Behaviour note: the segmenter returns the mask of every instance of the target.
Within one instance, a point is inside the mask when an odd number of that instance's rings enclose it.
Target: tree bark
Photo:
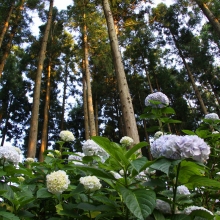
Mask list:
[[[213,27],[217,33],[220,38],[220,24],[218,20],[209,9],[207,5],[201,0],[195,0],[195,1],[198,5],[199,7],[203,12],[205,16],[206,16],[210,23]]]
[[[36,77],[35,82],[34,93],[32,110],[30,127],[29,136],[28,148],[27,153],[27,157],[34,158],[35,158],[36,152],[37,139],[38,129],[39,110],[40,100],[41,80],[42,76],[43,66],[45,58],[46,50],[48,39],[49,34],[51,26],[52,18],[53,4],[54,0],[50,0],[50,4],[48,18],[45,30],[39,55],[39,59],[38,61]]]
[[[118,86],[119,95],[121,104],[122,112],[123,119],[126,132],[126,135],[130,137],[134,140],[134,144],[140,143],[139,142],[139,136],[135,117],[133,107],[132,101],[129,90],[124,70],[124,66],[123,66],[121,54],[119,50],[119,46],[117,37],[114,25],[114,22],[110,7],[109,2],[108,0],[104,0],[102,1],[103,5],[103,8],[108,28],[108,31],[110,40],[111,48],[113,56],[116,75]]]
[[[83,76],[83,104],[84,116],[84,120],[85,136],[85,140],[86,140],[90,139],[89,128],[88,112],[87,99],[87,89],[85,76]]]
[[[48,136],[48,125],[49,117],[50,99],[51,81],[51,61],[49,61],[47,73],[47,81],[46,90],[45,101],[44,112],[44,116],[42,132],[41,145],[39,155],[39,162],[43,162],[44,160],[44,153],[47,148]]]
[[[10,19],[14,8],[14,3],[13,1],[9,9],[7,17],[4,23],[2,31],[0,35],[0,48],[1,48],[4,37],[7,30],[8,30],[9,24]]]
[[[88,113],[89,123],[90,137],[95,136],[96,136],[96,131],[94,113],[93,100],[92,96],[91,81],[91,77],[89,69],[89,57],[88,46],[87,31],[87,27],[84,21],[83,32],[83,36],[84,52],[84,62],[86,80],[87,92],[87,101]],[[85,21],[85,13],[84,15],[84,19]]]
[[[196,96],[200,104],[200,106],[204,114],[208,114],[207,109],[204,103],[199,90],[197,86],[196,85],[193,75],[188,65],[188,64],[185,59],[183,54],[175,37],[175,36],[171,33],[175,44],[180,56],[187,71],[188,76],[190,80]]]

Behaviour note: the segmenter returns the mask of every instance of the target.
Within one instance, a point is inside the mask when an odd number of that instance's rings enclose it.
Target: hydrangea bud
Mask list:
[[[125,136],[121,138],[120,142],[123,146],[128,147],[132,145],[134,141],[133,139],[127,136]]]

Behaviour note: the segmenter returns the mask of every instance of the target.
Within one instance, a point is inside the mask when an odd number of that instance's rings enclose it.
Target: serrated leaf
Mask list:
[[[163,114],[176,114],[174,109],[171,107],[164,107],[166,108],[162,108],[161,111]]]
[[[153,212],[153,217],[154,215],[155,220],[165,220],[165,218],[162,213],[155,209]]]
[[[208,212],[204,210],[200,209],[199,210],[195,210],[190,213],[190,216],[193,217],[198,216],[203,218],[207,220],[213,220],[214,218],[214,216]]]
[[[48,192],[47,188],[42,188],[38,190],[37,193],[37,198],[49,198],[53,196],[52,194]]]
[[[164,158],[162,158],[157,160],[150,166],[150,167],[154,169],[159,170],[167,174],[167,175],[169,174],[169,170],[172,163],[170,163],[172,162]]]
[[[124,202],[132,214],[138,219],[143,220],[147,218],[153,211],[155,207],[156,201],[156,196],[154,191],[141,189],[134,190],[130,190],[124,187],[120,186],[119,189],[120,192],[122,196]]]

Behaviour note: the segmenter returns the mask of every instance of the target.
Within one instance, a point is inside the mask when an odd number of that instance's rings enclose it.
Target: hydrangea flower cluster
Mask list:
[[[109,154],[98,145],[92,140],[87,140],[86,142],[82,144],[82,149],[83,153],[87,156],[91,156],[95,155],[101,157],[102,161],[104,162],[109,156]]]
[[[150,106],[154,108],[163,108],[169,105],[169,100],[167,96],[164,93],[160,92],[157,92],[153,93],[149,95],[145,98],[145,104],[146,106]],[[159,104],[154,104],[150,101],[158,101],[161,103]]]
[[[86,156],[85,155],[85,154],[81,152],[77,152],[77,153],[74,154],[76,155],[69,155],[68,160],[68,162],[71,162],[75,164],[81,165],[84,164],[78,161],[82,161],[82,157]]]
[[[158,199],[156,199],[156,207],[155,208],[165,214],[167,214],[171,213],[171,209],[170,204],[162,200]]]
[[[210,152],[210,148],[204,141],[204,140],[195,135],[178,136],[176,135],[164,135],[154,141],[151,145],[151,152],[153,157],[155,158],[162,157],[162,156],[167,158],[174,159],[179,159],[192,158],[197,161],[205,163],[209,157]]]
[[[205,115],[205,119],[218,120],[219,120],[219,116],[215,113],[210,113]]]
[[[188,206],[190,207],[186,207],[184,210],[184,214],[189,215],[192,211],[199,210],[203,210],[211,214],[212,216],[213,214],[213,213],[207,209],[203,207],[195,206]]]
[[[29,164],[34,162],[34,158],[32,158],[28,157],[27,159],[26,157],[26,162],[29,163]]]
[[[68,176],[65,171],[61,170],[57,170],[59,171],[55,171],[50,174],[49,173],[46,177],[46,182],[48,191],[52,193],[53,194],[60,194],[67,189],[70,183]]]
[[[2,159],[8,162],[12,162],[14,165],[18,165],[18,164],[20,160],[20,154],[21,152],[19,148],[19,151],[17,147],[9,146],[3,146],[1,147],[0,148],[0,159]]]
[[[128,147],[132,145],[134,141],[133,139],[127,136],[125,136],[121,138],[120,142],[123,146]]]
[[[85,177],[81,177],[80,179],[80,183],[83,184],[85,189],[91,192],[93,192],[100,189],[102,185],[101,184],[99,179],[95,176],[87,176]]]
[[[66,142],[70,142],[75,140],[75,138],[72,132],[71,132],[67,130],[63,130],[65,131],[61,131],[59,135],[61,139],[62,140]]]
[[[191,194],[189,190],[186,186],[182,185],[180,186],[178,186],[177,189],[177,193],[183,195],[190,195]]]

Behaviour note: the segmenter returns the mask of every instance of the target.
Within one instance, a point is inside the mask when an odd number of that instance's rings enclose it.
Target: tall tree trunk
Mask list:
[[[98,135],[99,134],[99,130],[98,117],[98,102],[97,95],[96,93],[95,106],[95,120],[96,134]]]
[[[96,136],[96,129],[95,125],[94,112],[92,95],[91,82],[91,78],[89,68],[89,58],[88,45],[87,32],[87,28],[86,24],[84,23],[83,30],[83,35],[84,53],[84,63],[86,80],[87,92],[87,101],[88,113],[89,123],[90,137],[95,136]],[[84,21],[85,23],[85,14],[84,12]]]
[[[203,0],[195,0],[196,4],[197,3],[199,7],[203,12],[205,16],[206,16],[210,23],[213,27],[217,33],[220,38],[220,24],[218,20],[209,9],[206,3],[205,4]]]
[[[114,62],[117,80],[120,99],[124,124],[126,131],[126,135],[132,138],[133,139],[135,144],[139,143],[139,136],[135,117],[133,107],[132,101],[129,90],[127,82],[121,55],[119,48],[118,41],[114,25],[114,22],[110,7],[109,2],[108,0],[104,0],[102,1],[103,5],[103,8],[108,28],[108,30],[111,46]]]
[[[50,4],[48,18],[46,26],[44,35],[42,41],[37,68],[34,91],[33,103],[32,110],[30,127],[29,136],[28,148],[27,153],[27,157],[34,158],[35,158],[36,152],[37,139],[38,129],[38,123],[39,115],[38,117],[39,112],[40,98],[41,82],[43,67],[44,62],[45,58],[47,43],[52,21],[53,2],[55,1],[51,0],[50,0]]]
[[[43,154],[47,148],[48,136],[48,129],[49,113],[50,99],[51,81],[51,61],[49,61],[47,73],[47,79],[46,90],[45,101],[44,112],[44,116],[42,132],[41,144],[40,148],[39,157],[39,162],[43,162],[44,161],[44,157]]]
[[[187,71],[188,76],[190,80],[196,96],[200,104],[200,106],[204,114],[208,114],[207,109],[204,103],[199,90],[197,86],[196,85],[193,75],[188,65],[188,63],[187,63],[183,54],[175,37],[172,33],[171,33],[176,47],[178,50],[180,56]]]
[[[9,35],[8,40],[6,45],[2,56],[0,62],[0,79],[2,76],[3,71],[5,64],[5,63],[9,55],[12,44],[13,39],[15,35],[17,32],[19,25],[21,21],[22,17],[21,11],[23,10],[24,0],[21,0],[20,5],[16,12],[16,16],[15,21],[11,29],[11,31]]]
[[[86,140],[90,139],[89,128],[88,110],[87,101],[87,91],[86,78],[83,74],[83,104],[84,116],[84,120],[85,136],[85,140]]]
[[[10,19],[14,8],[14,2],[12,2],[8,12],[8,14],[3,26],[3,28],[0,35],[0,48],[1,48],[4,37],[7,30],[8,30],[9,24]]]
[[[68,66],[67,62],[65,62],[65,66],[64,79],[63,95],[62,103],[62,107],[61,120],[61,125],[60,127],[61,131],[64,130],[64,123],[65,119],[64,121],[65,109],[66,96],[67,84],[68,70]]]

